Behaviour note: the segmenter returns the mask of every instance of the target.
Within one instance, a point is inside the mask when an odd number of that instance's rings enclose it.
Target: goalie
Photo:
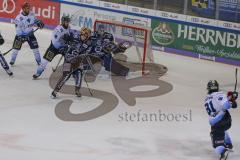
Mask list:
[[[91,54],[95,56],[96,56],[102,60],[102,63],[105,68],[105,70],[110,71],[114,74],[120,76],[127,76],[128,72],[129,72],[129,68],[126,67],[116,61],[112,56],[112,54],[124,53],[126,50],[132,46],[131,42],[127,41],[124,41],[118,44],[115,43],[113,35],[111,33],[105,32],[105,28],[104,25],[99,25],[97,31],[94,32],[91,38],[92,42],[92,47]]]

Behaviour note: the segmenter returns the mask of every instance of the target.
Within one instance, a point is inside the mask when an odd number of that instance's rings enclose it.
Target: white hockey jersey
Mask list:
[[[206,111],[207,111],[209,116],[213,116],[217,114],[219,112],[223,110],[224,110],[224,104],[229,101],[228,100],[227,95],[222,92],[215,92],[211,94],[206,97],[205,101],[205,105]]]
[[[71,29],[67,28],[69,29],[65,29],[62,25],[58,25],[55,29],[52,35],[52,39],[51,39],[53,46],[57,49],[61,48],[62,47],[66,46],[66,42],[63,40],[63,36],[66,34],[70,34],[69,31]]]
[[[26,16],[22,14],[22,11],[15,19],[16,32],[17,35],[19,36],[23,35],[27,35],[31,32],[33,31],[33,27],[35,24],[35,23],[37,20],[34,13],[32,12],[31,12]]]

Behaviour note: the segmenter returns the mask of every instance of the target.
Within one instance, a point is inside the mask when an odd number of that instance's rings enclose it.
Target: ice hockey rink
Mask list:
[[[34,57],[27,44],[24,44],[22,49],[19,54],[16,64],[12,69],[14,73],[14,77],[8,77],[2,68],[0,70],[0,160],[77,160],[81,159],[88,160],[199,160],[216,160],[217,158],[212,147],[209,134],[210,130],[208,119],[204,106],[204,99],[206,95],[206,85],[209,80],[214,79],[219,81],[221,90],[225,92],[233,90],[235,81],[234,76],[234,72],[236,67],[228,65],[171,54],[159,52],[154,52],[155,61],[168,67],[168,72],[159,79],[169,83],[174,87],[169,93],[160,96],[148,98],[138,98],[135,106],[128,106],[117,94],[113,87],[111,80],[105,80],[99,79],[95,82],[90,84],[91,87],[112,93],[118,98],[118,104],[116,108],[110,112],[95,119],[87,121],[64,121],[58,118],[55,113],[56,106],[62,99],[72,99],[74,103],[71,107],[72,113],[80,113],[92,110],[100,101],[90,97],[77,98],[72,95],[60,94],[58,99],[50,99],[51,90],[48,79],[51,74],[53,65],[54,67],[60,57],[57,57],[47,68],[40,80],[32,80],[32,76],[36,69]],[[184,122],[172,121],[145,122],[143,121],[134,122],[128,121],[121,121],[119,115],[123,113],[155,113],[160,110],[167,114],[189,114],[189,120]],[[239,160],[240,139],[239,137],[240,129],[239,125],[240,119],[239,109],[231,110],[233,124],[230,133],[236,151],[229,155],[229,160]],[[3,52],[10,50],[15,34],[14,24],[0,23],[1,32],[6,42],[0,49]],[[39,42],[41,54],[43,54],[49,45],[52,31],[43,29],[36,32],[36,36]],[[7,61],[11,58],[9,53],[6,57]],[[145,86],[145,88],[153,89],[153,86]]]

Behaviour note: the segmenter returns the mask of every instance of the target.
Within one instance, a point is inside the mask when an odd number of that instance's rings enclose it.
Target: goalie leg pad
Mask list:
[[[115,60],[114,60],[110,54],[108,54],[103,57],[104,62],[104,66],[107,71],[111,71],[113,73],[118,76],[127,76],[128,72],[129,72],[129,68],[126,67],[121,64]]]

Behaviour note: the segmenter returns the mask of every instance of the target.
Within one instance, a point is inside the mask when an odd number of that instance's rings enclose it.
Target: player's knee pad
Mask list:
[[[225,144],[225,132],[223,131],[212,131],[210,134],[212,142],[213,148],[216,148],[220,146],[224,146]]]
[[[220,155],[225,151],[225,147],[223,146],[219,146],[215,148],[215,150],[216,154]]]
[[[232,141],[230,136],[227,131],[226,133],[225,131],[225,144],[232,144]]]
[[[35,49],[39,48],[37,40],[35,36],[34,35],[30,35],[32,36],[29,36],[28,43],[31,49]]]

